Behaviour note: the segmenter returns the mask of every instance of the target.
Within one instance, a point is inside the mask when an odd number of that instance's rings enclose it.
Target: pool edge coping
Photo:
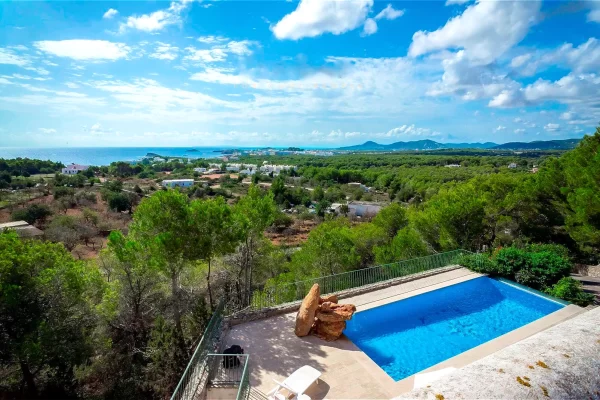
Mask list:
[[[513,286],[511,281],[504,279],[504,283],[516,289],[524,290],[531,294],[564,306],[559,309],[536,320],[440,362],[398,381],[393,380],[385,371],[345,335],[344,336],[358,351],[354,356],[355,360],[368,370],[370,374],[378,383],[382,389],[392,398],[405,394],[415,389],[414,385],[416,376],[438,371],[452,366],[458,370],[465,366],[482,359],[523,340],[582,313],[585,309],[570,303],[561,301],[536,290],[528,288]],[[492,279],[497,279],[484,274],[472,273],[460,277],[389,297],[371,303],[383,303],[371,306],[364,310],[356,311],[360,312],[427,293],[433,291],[481,277],[488,277]]]

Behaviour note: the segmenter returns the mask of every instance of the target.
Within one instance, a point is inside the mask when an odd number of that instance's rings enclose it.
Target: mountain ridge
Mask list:
[[[336,150],[351,151],[386,151],[409,150],[425,150],[448,149],[480,149],[503,150],[566,150],[574,148],[582,139],[549,140],[545,141],[519,142],[510,142],[502,144],[498,144],[493,142],[475,143],[442,143],[427,139],[423,140],[411,141],[401,141],[389,144],[380,144],[373,141],[366,141],[365,143],[357,145],[340,147]]]

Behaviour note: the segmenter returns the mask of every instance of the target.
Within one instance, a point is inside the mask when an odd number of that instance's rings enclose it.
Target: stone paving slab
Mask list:
[[[412,391],[396,398],[395,400],[420,399],[581,399],[600,399],[600,308],[595,308],[530,337],[460,369],[449,375],[431,383],[428,387]]]

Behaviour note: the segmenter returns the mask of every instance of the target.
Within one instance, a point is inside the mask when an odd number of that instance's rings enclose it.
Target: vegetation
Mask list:
[[[279,162],[299,165],[298,171],[275,176],[253,175],[255,186],[231,176],[221,175],[217,182],[207,179],[188,189],[155,190],[167,170],[173,178],[190,175],[194,166],[207,166],[206,161],[129,164],[119,162],[107,167],[95,167],[71,177],[56,175],[39,191],[50,207],[29,205],[6,214],[7,218],[22,218],[42,226],[49,241],[19,240],[13,232],[0,233],[0,389],[6,398],[166,398],[171,394],[218,300],[225,299],[235,308],[248,306],[254,294],[267,287],[461,248],[479,253],[463,257],[461,263],[472,270],[507,278],[583,306],[592,300],[569,275],[573,262],[597,263],[600,246],[600,187],[600,128],[594,136],[586,137],[577,148],[564,154],[482,155],[468,152],[419,154],[351,155],[328,157],[282,157]],[[332,215],[329,204],[367,196],[389,203],[375,218],[351,218],[349,204],[339,208],[342,215]],[[301,243],[289,248],[265,236],[306,224],[312,228]],[[87,261],[77,261],[68,251],[95,245],[101,231],[107,247]],[[367,194],[347,183],[357,181],[374,188]],[[3,182],[33,179],[9,174],[0,175]],[[116,228],[107,225],[106,216],[124,222]],[[528,171],[535,164],[540,166],[537,175]],[[519,164],[517,168],[507,168],[509,161]],[[258,186],[268,180],[271,188]]]
[[[53,213],[48,206],[42,205],[33,204],[24,209],[14,211],[11,215],[12,221],[18,221],[23,220],[30,224],[34,224],[41,221],[42,222]]]
[[[567,251],[564,247],[555,245],[531,245],[523,247],[514,246],[500,249],[491,255],[483,254],[475,254],[463,256],[460,260],[460,264],[476,272],[502,277],[509,279],[538,290],[544,291],[556,297],[584,306],[588,305],[594,300],[594,296],[584,292],[582,288],[581,283],[569,277],[572,267]]]
[[[35,160],[26,158],[6,159],[0,158],[0,180],[2,180],[5,172],[11,176],[21,176],[28,177],[37,174],[52,174],[61,170],[64,166],[63,164],[50,161]]]

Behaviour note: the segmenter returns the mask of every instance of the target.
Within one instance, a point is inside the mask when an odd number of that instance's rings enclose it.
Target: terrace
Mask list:
[[[322,294],[337,293],[342,302],[356,305],[357,313],[472,280],[481,276],[455,264],[454,260],[462,252],[458,251],[398,263],[271,288],[254,294],[251,306],[223,318],[220,308],[211,322],[172,399],[231,399],[264,398],[275,385],[275,380],[280,382],[301,366],[310,365],[323,373],[318,383],[311,386],[306,393],[311,399],[392,399],[400,396],[430,398],[439,393],[449,393],[453,397],[480,398],[481,389],[486,389],[486,397],[504,397],[506,386],[517,397],[543,397],[544,390],[527,391],[530,387],[519,383],[515,377],[529,375],[545,381],[543,387],[552,393],[569,393],[564,384],[560,392],[543,368],[532,366],[538,360],[552,361],[552,374],[563,370],[571,376],[579,374],[584,383],[581,390],[600,387],[600,379],[589,366],[599,362],[600,330],[589,312],[571,304],[523,326],[398,381],[393,379],[355,344],[345,336],[334,342],[326,342],[314,336],[299,338],[294,335],[294,324],[299,302],[314,282],[320,283]],[[245,349],[239,368],[227,370],[223,368],[223,355],[211,354],[235,344]],[[555,339],[552,346],[547,337],[551,330]],[[581,340],[584,335],[594,336],[594,340]],[[572,354],[569,358],[559,354]],[[484,377],[480,371],[487,371]]]

